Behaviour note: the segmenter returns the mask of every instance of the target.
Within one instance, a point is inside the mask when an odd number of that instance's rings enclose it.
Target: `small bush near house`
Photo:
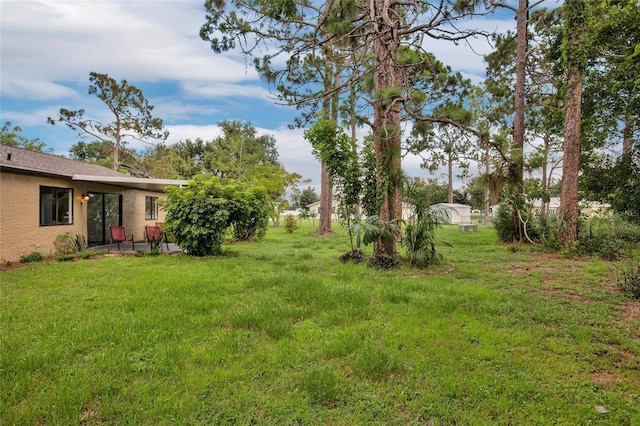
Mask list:
[[[43,260],[44,256],[42,252],[38,250],[37,250],[25,255],[24,255],[19,258],[19,262],[22,263],[28,263],[39,262]]]
[[[71,232],[67,232],[57,236],[54,244],[60,256],[71,255],[81,252],[87,248],[86,240],[84,236],[80,234],[73,235]]]
[[[617,283],[620,290],[630,297],[636,299],[640,299],[640,260],[635,260],[637,261],[628,264],[620,273]]]
[[[156,256],[160,255],[161,251],[161,247],[163,242],[162,238],[153,238],[153,237],[148,239],[149,247],[148,254],[152,256]]]

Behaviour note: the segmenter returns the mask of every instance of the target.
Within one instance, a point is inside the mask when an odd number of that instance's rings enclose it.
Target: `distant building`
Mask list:
[[[609,204],[596,202],[584,201],[580,201],[579,204],[581,215],[590,217],[607,214],[611,206]],[[546,205],[547,213],[554,215],[559,214],[561,201],[560,202],[560,197],[551,197],[549,202]],[[533,201],[533,208],[536,213],[541,211],[543,203],[541,199]],[[495,217],[499,207],[499,203],[490,207],[490,216]]]
[[[308,205],[307,207],[311,213],[315,213],[318,218],[320,215],[320,207],[321,201],[318,201]],[[334,198],[333,197],[332,202],[331,220],[338,220],[337,211],[339,205],[338,201]]]
[[[471,224],[471,206],[457,203],[440,203],[430,206],[431,209],[443,211],[447,216],[448,220],[444,223],[451,224]]]
[[[550,197],[549,201],[546,205],[547,212],[550,214],[558,214],[560,206],[560,197]],[[540,199],[533,201],[534,212],[538,212],[542,210],[543,203],[544,202]]]
[[[402,220],[410,220],[414,219],[415,215],[415,207],[411,204],[403,202],[402,205]],[[339,201],[333,197],[332,202],[332,207],[331,220],[339,220],[338,213]],[[320,201],[315,202],[307,206],[310,212],[315,213],[318,217],[320,214]]]

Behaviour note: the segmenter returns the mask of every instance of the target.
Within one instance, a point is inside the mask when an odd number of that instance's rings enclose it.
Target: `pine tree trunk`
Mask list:
[[[453,161],[451,152],[449,152],[448,155],[448,201],[449,203],[453,203]]]
[[[490,169],[490,145],[486,142],[485,149],[485,175],[486,177],[484,195],[484,213],[485,219],[484,223],[487,224],[489,223],[490,194],[490,185],[489,181]]]
[[[625,111],[624,127],[622,132],[623,136],[622,155],[624,156],[628,156],[631,154],[631,150],[633,142],[633,137],[634,117],[637,113],[637,111],[634,111],[632,99],[636,96],[637,88],[635,86],[629,94],[629,97]]]
[[[319,219],[318,234],[323,235],[331,233],[333,201],[333,191],[330,173],[325,163],[321,164],[321,189],[320,198]],[[325,77],[325,89],[327,93],[324,96],[322,108],[324,118],[331,118],[332,101],[330,93],[333,86],[333,82],[328,59],[327,60],[327,74]],[[326,53],[325,58],[329,57]]]
[[[561,229],[560,238],[567,247],[577,240],[578,220],[578,180],[580,149],[581,115],[582,71],[572,66],[568,66],[568,74],[564,126],[565,130],[564,139],[563,171],[562,180],[560,214],[564,224]]]
[[[578,239],[578,175],[580,163],[581,111],[583,73],[587,62],[584,47],[584,37],[586,21],[586,6],[584,0],[567,0],[564,5],[565,21],[565,56],[567,77],[565,101],[564,136],[563,169],[561,192],[560,214],[563,221],[563,226],[560,231],[560,238],[565,246],[569,246]]]
[[[399,47],[399,37],[397,31],[397,17],[393,12],[393,1],[370,0],[371,14],[373,19],[375,68],[374,84],[376,92],[380,95],[374,105],[374,121],[373,128],[374,142],[377,165],[377,182],[384,192],[379,216],[383,220],[401,219],[402,210],[401,171],[400,103],[401,77],[399,68],[395,66]],[[394,255],[396,250],[395,240],[379,243],[380,252]]]
[[[119,159],[120,155],[121,135],[120,137],[119,129],[116,135],[114,147],[114,153],[113,168],[115,171],[119,171],[120,163]]]
[[[332,202],[333,197],[332,192],[332,188],[330,182],[329,173],[326,165],[322,163],[321,170],[321,189],[320,200],[319,219],[318,234],[324,235],[332,232],[331,227],[332,207],[333,209]]]
[[[527,49],[528,44],[527,35],[528,13],[528,0],[519,0],[516,15],[516,30],[517,34],[516,57],[516,73],[513,135],[515,151],[512,154],[512,171],[516,194],[522,194],[524,190],[523,183],[524,138],[525,132],[525,97]]]

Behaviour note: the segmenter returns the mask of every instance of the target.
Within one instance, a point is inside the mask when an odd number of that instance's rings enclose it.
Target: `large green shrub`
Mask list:
[[[364,255],[360,249],[362,243],[366,246],[372,243],[377,243],[377,246],[374,245],[374,252],[372,258],[370,259],[369,266],[387,269],[398,266],[398,262],[394,254],[384,253],[380,252],[379,247],[385,242],[393,240],[400,235],[399,220],[384,220],[375,215],[363,219],[361,214],[355,214],[353,224],[348,228],[352,247],[355,245],[350,252],[341,256],[340,260],[344,262],[351,260],[357,263],[364,259]]]
[[[517,220],[512,207],[506,204],[500,204],[494,216],[492,223],[500,241],[509,243],[514,241],[519,240]]]
[[[590,218],[584,219],[580,222],[579,237],[572,250],[578,255],[583,256],[589,256],[596,255],[606,260],[617,260],[631,253],[640,241],[640,226],[625,220],[620,216],[612,216],[603,218]]]
[[[548,193],[535,188],[528,193],[522,194],[507,191],[503,191],[500,205],[493,220],[493,224],[499,238],[503,242],[527,242],[554,251],[559,250],[561,245],[559,237],[559,231],[562,224],[561,220],[555,213],[534,208],[534,200],[541,200],[547,203],[551,200]]]
[[[268,204],[266,191],[261,188],[246,188],[235,182],[223,184],[218,178],[206,178],[200,176],[189,182],[188,186],[180,188],[167,188],[167,198],[164,207],[167,212],[165,220],[165,230],[174,236],[177,244],[189,254],[197,256],[217,255],[222,254],[222,243],[227,232],[231,231],[236,239],[259,238],[264,236],[268,222]]]

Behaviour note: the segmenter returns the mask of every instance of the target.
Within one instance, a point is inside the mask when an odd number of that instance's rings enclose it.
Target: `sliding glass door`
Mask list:
[[[93,246],[107,244],[110,240],[110,234],[109,227],[115,225],[122,225],[122,196],[117,194],[99,193],[89,193],[87,221],[88,235],[88,245]]]

